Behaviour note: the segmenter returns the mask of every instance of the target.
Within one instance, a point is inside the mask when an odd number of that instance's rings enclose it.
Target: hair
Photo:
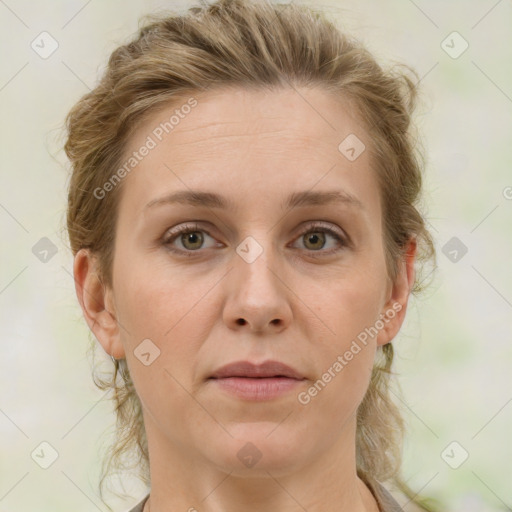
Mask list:
[[[123,182],[99,201],[92,192],[105,184],[120,165],[132,132],[148,115],[191,94],[231,87],[274,91],[292,87],[318,88],[353,105],[367,132],[372,167],[377,177],[382,202],[383,240],[388,274],[393,281],[397,276],[409,241],[415,240],[417,247],[415,282],[411,291],[416,294],[423,290],[422,272],[426,262],[437,263],[433,241],[420,208],[424,161],[411,121],[417,98],[417,74],[408,66],[397,64],[385,70],[360,42],[337,28],[324,14],[304,5],[236,0],[219,0],[215,3],[190,8],[183,14],[169,13],[149,16],[132,41],[115,49],[97,86],[75,104],[66,117],[67,138],[64,148],[72,166],[68,195],[67,227],[72,255],[86,247],[98,258],[98,275],[105,286],[111,287],[116,221]],[[393,373],[393,344],[389,343],[378,349],[368,389],[357,411],[356,455],[357,473],[366,480],[390,481],[425,510],[432,510],[427,500],[418,498],[401,478],[402,446],[405,424],[399,409],[392,399]],[[117,417],[117,436],[103,460],[100,491],[102,497],[104,480],[115,469],[137,469],[139,478],[149,484],[149,459],[141,405],[124,359],[115,361],[114,371],[106,378],[93,374],[95,384],[102,390],[111,389]],[[128,453],[136,455],[130,466],[125,460]]]

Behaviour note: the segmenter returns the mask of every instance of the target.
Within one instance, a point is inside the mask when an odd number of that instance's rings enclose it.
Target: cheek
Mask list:
[[[190,409],[191,399],[187,390],[191,390],[191,374],[194,370],[202,343],[211,327],[211,304],[207,297],[208,292],[215,284],[206,278],[193,280],[187,279],[181,274],[173,272],[172,279],[163,278],[170,273],[147,265],[131,272],[129,279],[124,280],[116,293],[120,298],[119,305],[120,319],[126,329],[120,329],[131,375],[140,400],[146,410],[165,424],[168,432],[180,430],[172,426],[175,419],[173,411],[186,411]],[[141,352],[142,342],[148,344],[148,338],[158,349],[149,344],[149,351],[158,354],[150,364],[146,365],[137,357]]]
[[[336,425],[345,425],[352,413],[356,411],[368,388],[374,362],[376,347],[375,334],[370,328],[378,317],[378,302],[361,288],[350,290],[345,287],[330,299],[332,299],[327,322],[334,332],[321,339],[310,338],[316,361],[317,376],[301,399],[302,404],[309,403],[311,414],[318,417],[319,423],[329,416],[329,421]]]
[[[333,414],[339,416],[337,420],[343,422],[346,418],[346,414],[355,410],[366,392],[373,367],[376,347],[376,335],[375,326],[381,312],[385,275],[378,263],[360,268],[353,267],[343,276],[338,278],[308,299],[315,305],[316,320],[307,322],[304,326],[317,359],[317,385],[311,391],[317,406],[324,407],[327,411],[334,404]],[[324,333],[320,338],[318,332]]]
[[[119,278],[116,290],[116,304],[118,308],[119,318],[124,328],[121,332],[123,344],[127,353],[127,357],[133,359],[133,353],[144,339],[150,339],[161,352],[155,361],[155,365],[167,368],[178,378],[189,380],[190,376],[186,374],[186,368],[190,369],[194,362],[194,356],[200,349],[202,343],[207,337],[212,324],[215,320],[215,310],[212,299],[219,276],[191,276],[186,273],[167,268],[160,268],[158,264],[137,264],[132,258],[130,270],[123,279],[122,268],[127,269],[126,265],[119,265]],[[217,307],[216,316],[220,314]]]
[[[165,334],[173,330],[192,308],[201,293],[200,287],[201,283],[197,281],[192,285],[181,272],[165,268],[157,259],[139,255],[134,251],[131,257],[117,261],[116,302],[121,320],[125,323],[129,338],[152,337],[163,342]]]
[[[342,363],[338,360],[339,365],[331,364],[329,370],[321,376],[321,381],[327,383],[313,400],[319,400],[316,404],[318,416],[329,417],[329,421],[336,425],[345,425],[351,416],[355,414],[364,397],[369,385],[372,370],[375,351],[373,347],[368,346],[352,356],[350,362],[340,353]],[[318,380],[315,387],[319,388],[324,384],[318,384]]]
[[[373,265],[369,264],[344,269],[339,275],[328,282],[324,282],[324,286],[317,289],[314,295],[310,293],[307,303],[316,305],[314,309],[317,317],[315,324],[323,325],[322,332],[328,332],[326,345],[335,347],[337,351],[344,350],[354,338],[375,324],[381,312],[385,293],[386,281],[384,270],[376,261]],[[305,326],[306,330],[312,327]]]

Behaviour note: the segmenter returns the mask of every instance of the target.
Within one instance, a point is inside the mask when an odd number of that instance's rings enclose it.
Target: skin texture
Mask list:
[[[104,288],[94,272],[95,258],[85,249],[76,254],[74,269],[77,293],[86,321],[107,353],[126,360],[143,407],[151,467],[151,512],[194,509],[211,512],[260,511],[378,511],[374,498],[355,472],[355,411],[366,393],[377,346],[389,343],[401,328],[414,278],[415,245],[411,245],[394,284],[387,275],[384,256],[381,203],[368,149],[351,162],[337,149],[340,142],[353,132],[369,147],[368,137],[349,105],[318,89],[285,89],[273,92],[226,89],[194,96],[199,104],[125,177],[116,230],[116,244],[113,269],[113,289]],[[259,363],[272,358],[296,368],[306,379],[292,392],[269,401],[251,402],[230,396],[206,379],[214,370],[232,361],[247,360]],[[400,303],[401,309],[306,406],[296,396],[316,382],[360,334],[394,306]],[[143,209],[146,204],[173,191],[199,189],[224,195],[236,204],[235,212],[178,204]],[[342,204],[301,207],[287,212],[280,205],[293,191],[343,191],[358,197],[364,209]],[[126,154],[137,150],[160,122],[169,118],[176,106],[172,104],[148,116],[132,135]],[[177,236],[170,246],[193,255],[189,258],[170,252],[161,239],[171,227],[196,222],[201,230],[194,241]],[[161,353],[148,367],[133,354],[138,345],[148,337]],[[264,250],[249,264],[235,250],[249,236]],[[346,246],[322,230],[325,239],[310,240],[319,229],[306,230],[316,220],[348,237]],[[252,468],[243,464],[236,454],[250,441],[262,456]]]

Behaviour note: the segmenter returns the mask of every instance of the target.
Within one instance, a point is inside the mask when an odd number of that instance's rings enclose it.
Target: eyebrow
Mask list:
[[[146,204],[144,211],[150,208],[157,206],[177,204],[183,204],[195,206],[229,210],[230,211],[236,211],[236,204],[231,200],[221,195],[210,192],[194,190],[181,190],[153,200]],[[288,210],[309,206],[321,206],[329,204],[342,204],[364,210],[364,206],[358,198],[345,191],[336,190],[338,191],[308,191],[294,192],[282,203],[281,208]]]

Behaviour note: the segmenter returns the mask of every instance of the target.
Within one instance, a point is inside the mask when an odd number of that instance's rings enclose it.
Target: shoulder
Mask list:
[[[410,502],[409,498],[399,491],[391,486],[385,485],[375,480],[366,481],[366,483],[373,494],[378,504],[380,512],[403,512],[407,509],[407,512],[424,512],[424,510],[414,503]]]
[[[146,502],[149,497],[149,494],[147,494],[135,507],[131,508],[128,512],[143,512],[143,509]]]
[[[407,506],[407,512],[424,512],[421,508],[415,504],[410,502],[407,497],[398,491],[391,488],[389,490],[383,485],[376,481],[366,483],[375,497],[379,506],[381,512],[402,512],[406,509],[402,508]],[[127,512],[142,512],[145,504],[149,497],[149,493],[137,504]]]
[[[425,509],[414,503],[404,494],[397,490],[390,489],[389,492],[400,506],[400,510],[403,510],[409,512],[425,512]]]

